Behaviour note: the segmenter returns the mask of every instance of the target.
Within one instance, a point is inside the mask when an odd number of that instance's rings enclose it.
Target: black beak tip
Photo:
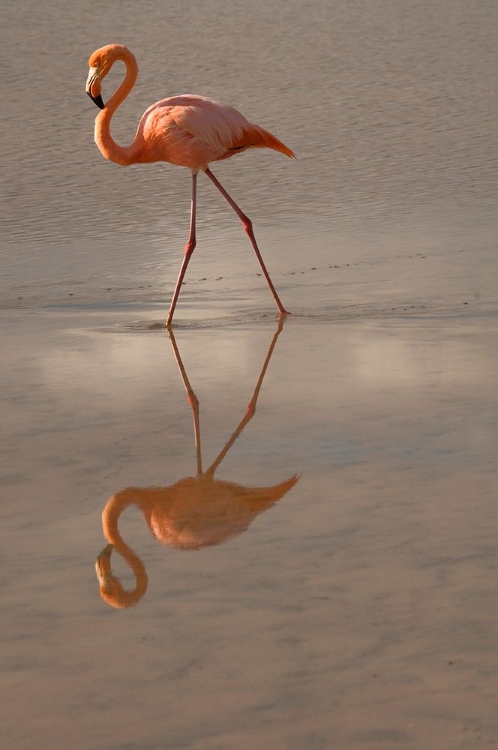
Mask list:
[[[89,96],[92,100],[100,109],[104,109],[105,107],[102,97],[99,93],[99,95],[95,97],[89,92],[87,92]]]

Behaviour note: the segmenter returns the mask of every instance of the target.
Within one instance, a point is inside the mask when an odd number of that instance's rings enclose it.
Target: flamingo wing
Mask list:
[[[205,144],[221,154],[231,148],[233,143],[241,138],[250,125],[244,116],[234,108],[222,103],[216,102],[205,97],[189,95],[173,98],[169,107],[169,115],[182,131],[201,141]]]
[[[162,100],[156,103],[145,112],[139,127],[145,137],[149,154],[154,154],[154,160],[163,159],[172,163],[193,168],[202,168],[212,161],[224,159],[252,147],[268,147],[294,157],[294,153],[270,133],[262,128],[252,124],[239,112],[231,106],[201,96],[191,95],[182,95]]]

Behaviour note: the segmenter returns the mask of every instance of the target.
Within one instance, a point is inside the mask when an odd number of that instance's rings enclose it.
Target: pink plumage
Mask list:
[[[147,109],[140,121],[136,135],[143,141],[141,161],[164,161],[194,169],[202,169],[213,161],[227,158],[252,147],[270,147],[292,156],[292,152],[269,132],[258,126],[251,124],[242,114],[232,107],[205,97],[193,95],[181,95],[159,101]]]

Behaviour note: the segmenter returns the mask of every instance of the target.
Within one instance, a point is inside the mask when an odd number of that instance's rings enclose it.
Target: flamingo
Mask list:
[[[101,110],[95,120],[95,142],[105,158],[123,166],[138,163],[149,163],[163,161],[189,168],[192,176],[191,215],[189,235],[165,326],[171,326],[182,283],[196,243],[196,196],[198,171],[204,172],[239,217],[249,238],[278,309],[280,319],[288,315],[278,295],[264,263],[252,227],[252,223],[217,179],[208,166],[211,162],[229,158],[250,148],[265,147],[278,151],[292,158],[296,158],[292,150],[262,127],[249,123],[243,115],[231,106],[202,96],[186,94],[160,100],[147,109],[140,120],[133,143],[126,147],[119,146],[112,138],[110,130],[112,115],[134,87],[138,73],[136,58],[123,44],[109,44],[95,51],[89,59],[89,71],[85,91]],[[101,83],[116,61],[123,61],[127,69],[124,79],[105,105],[101,93]]]

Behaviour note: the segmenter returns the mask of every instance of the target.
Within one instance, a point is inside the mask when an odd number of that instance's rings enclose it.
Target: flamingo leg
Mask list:
[[[166,323],[166,327],[170,327],[181,288],[182,284],[188,265],[196,244],[196,197],[197,173],[192,172],[192,188],[191,207],[190,228],[188,240],[185,249],[184,257],[176,284]]]
[[[241,220],[245,231],[249,238],[268,285],[277,305],[281,318],[289,314],[285,309],[278,295],[267,270],[258,247],[253,230],[251,220],[242,211],[214,175],[208,167],[204,170],[206,175],[213,183]]]

